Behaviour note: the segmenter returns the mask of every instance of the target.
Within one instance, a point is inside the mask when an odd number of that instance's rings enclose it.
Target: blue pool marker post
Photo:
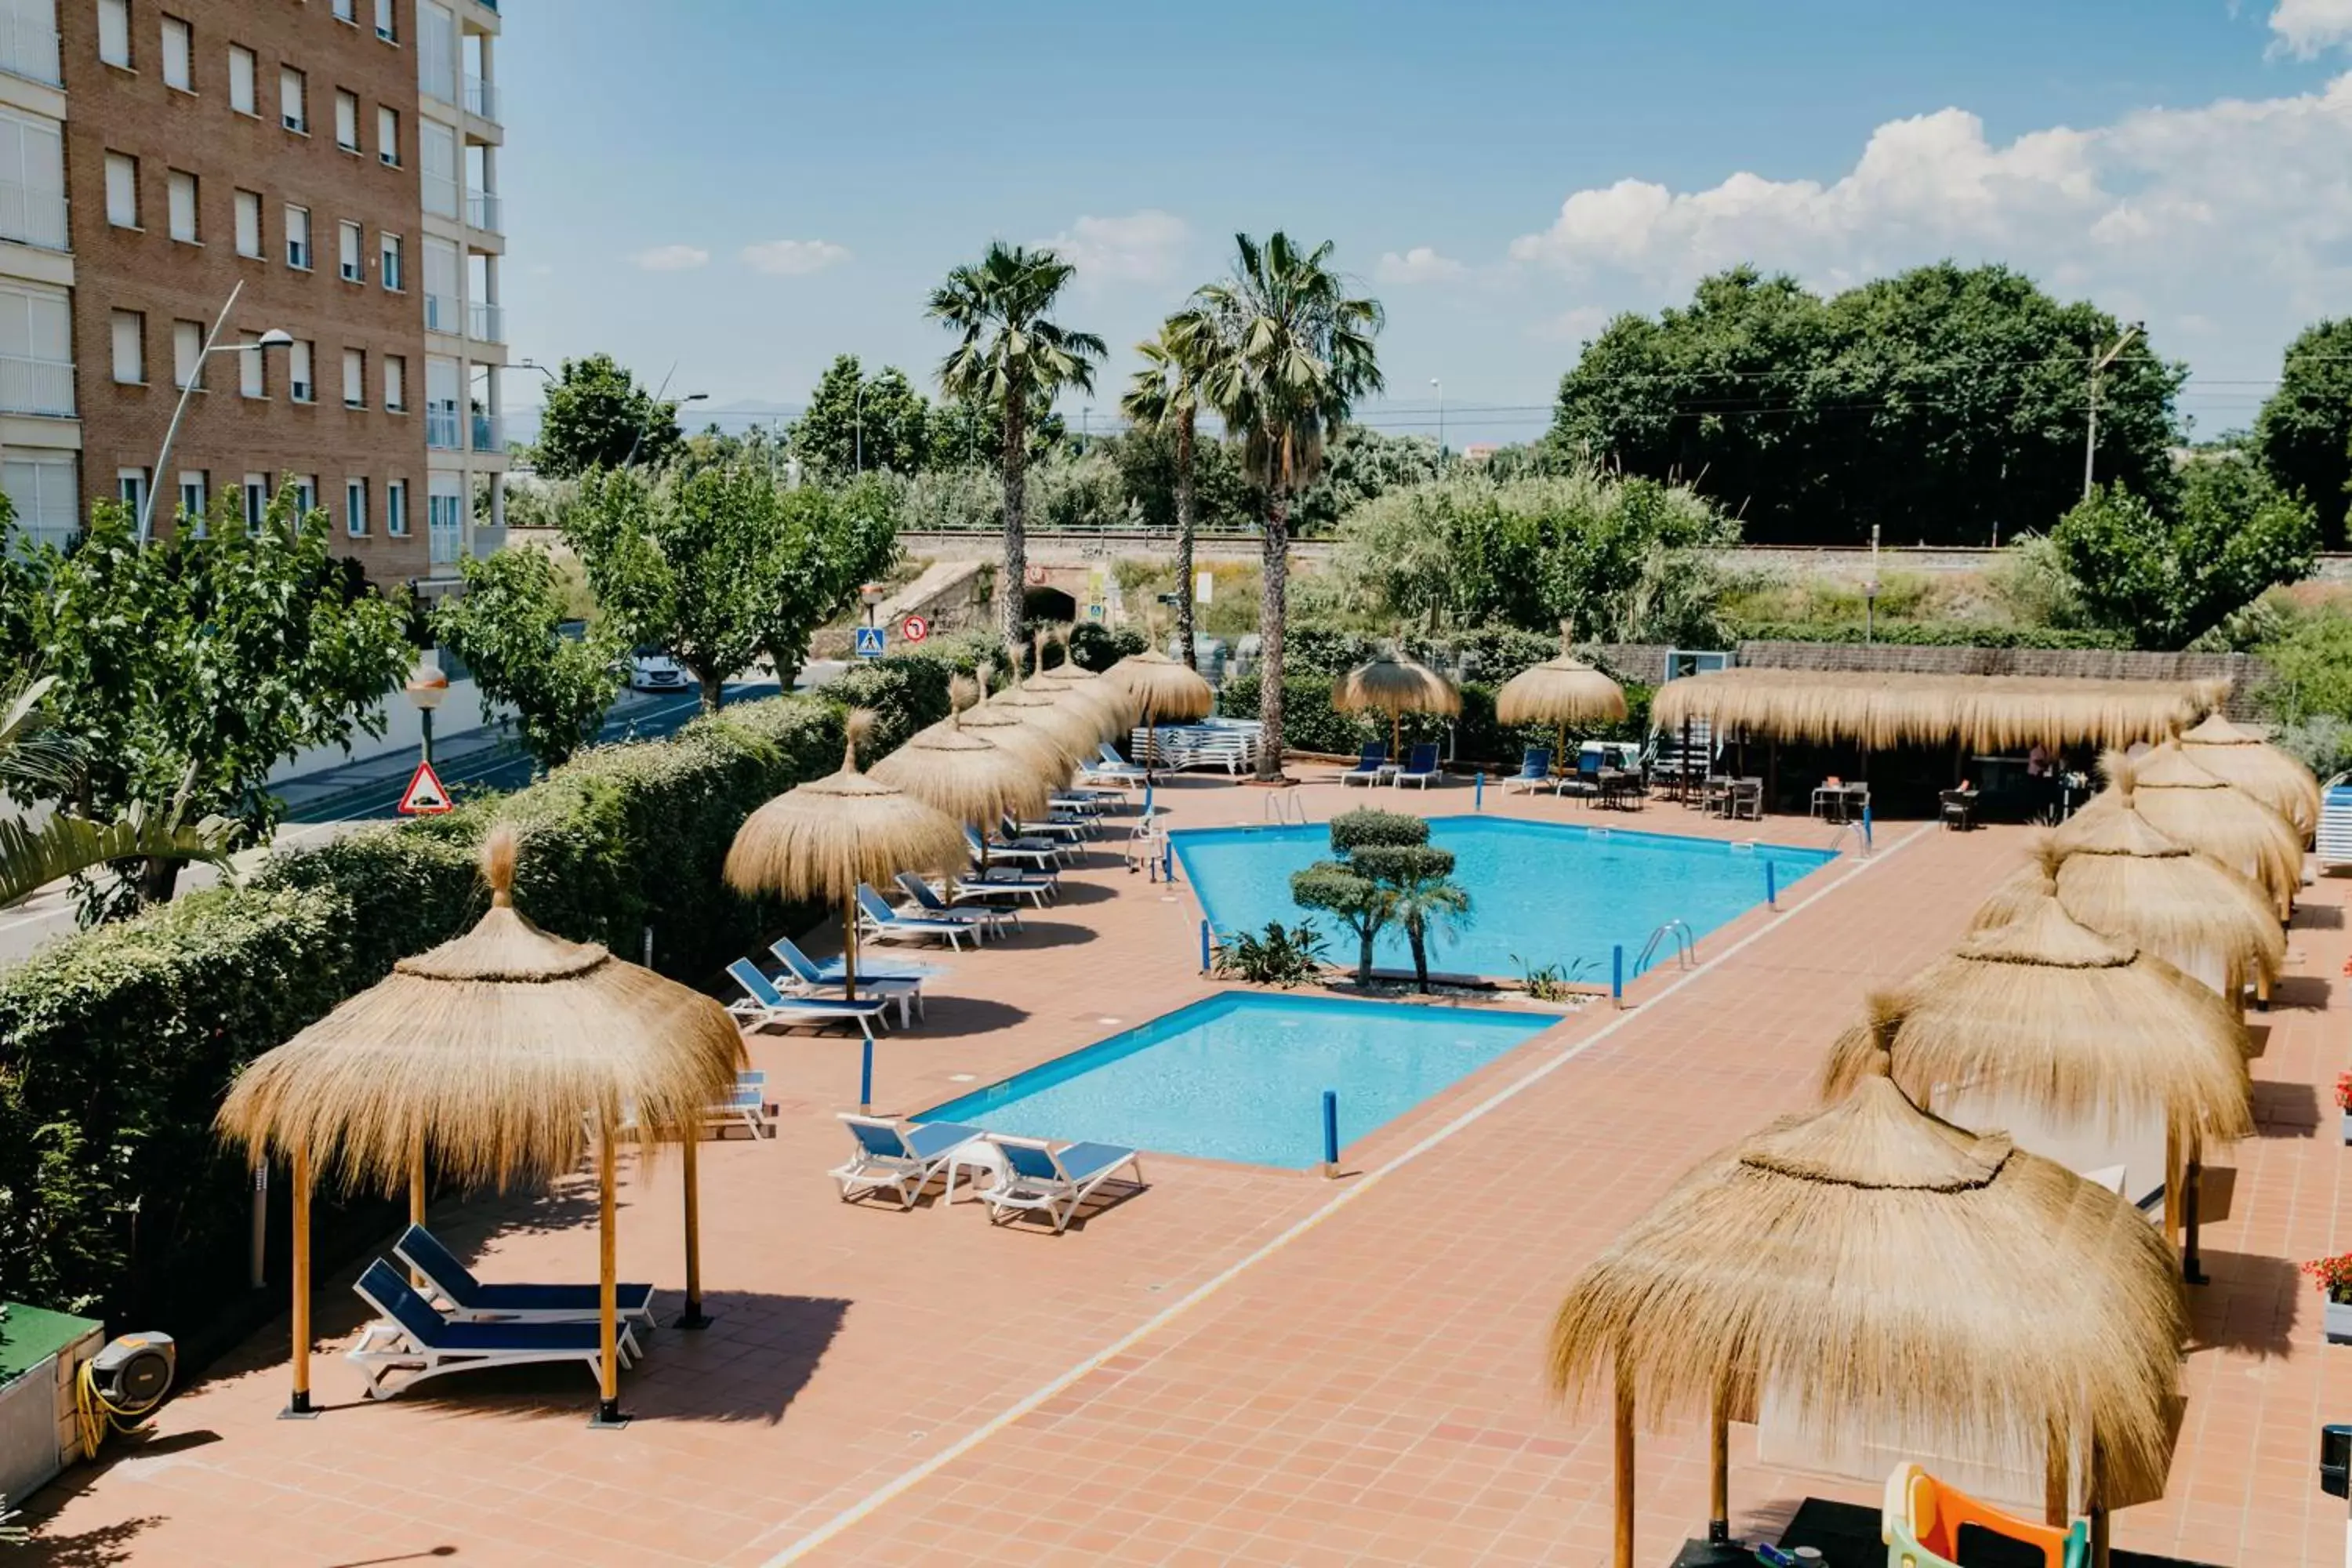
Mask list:
[[[861,1062],[861,1083],[859,1098],[860,1113],[870,1113],[871,1108],[874,1054],[874,1042],[870,1035],[864,1041]]]
[[[1337,1177],[1339,1141],[1336,1090],[1323,1090],[1321,1100],[1324,1155],[1324,1175],[1329,1180]]]
[[[1154,787],[1152,780],[1147,775],[1146,792],[1143,799],[1141,815],[1147,822],[1151,816],[1153,809]]]
[[[1201,972],[1205,974],[1212,969],[1212,935],[1210,922],[1204,917],[1199,923]]]
[[[1161,870],[1160,880],[1172,884],[1174,880],[1172,849],[1172,841],[1163,838]]]
[[[1611,993],[1613,1004],[1622,1010],[1622,1005],[1624,963],[1622,944],[1614,944],[1612,948]]]
[[[1873,846],[1873,827],[1872,810],[1869,805],[1865,804],[1863,811],[1862,834],[1865,855]]]
[[[1777,908],[1777,886],[1776,868],[1773,861],[1768,858],[1764,861],[1765,885],[1768,907]]]
[[[1484,773],[1481,769],[1475,774],[1474,795],[1474,810],[1483,812]]]

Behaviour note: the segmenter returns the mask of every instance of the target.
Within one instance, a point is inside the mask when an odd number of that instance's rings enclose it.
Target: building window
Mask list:
[[[242,485],[245,518],[249,531],[258,531],[266,518],[271,495],[268,476],[263,474],[247,472],[244,477]]]
[[[404,412],[407,406],[405,401],[405,360],[404,356],[387,355],[384,359],[384,384],[383,405],[387,411]]]
[[[193,44],[190,25],[184,20],[168,16],[162,18],[163,73],[166,86],[185,92],[194,92],[192,68]]]
[[[375,33],[379,39],[390,43],[397,42],[396,16],[395,0],[374,0]]]
[[[67,292],[0,283],[0,412],[70,416],[75,413],[71,303]]]
[[[231,108],[240,113],[257,116],[257,60],[254,52],[238,45],[229,47],[229,92]]]
[[[363,537],[369,532],[369,517],[367,482],[364,479],[347,479],[345,498],[347,534],[352,537]]]
[[[239,353],[240,395],[246,398],[259,399],[267,398],[266,353],[257,341],[249,340],[241,345]]]
[[[0,238],[61,250],[68,246],[60,129],[57,123],[0,110]]]
[[[99,57],[102,62],[128,69],[132,67],[131,38],[129,0],[98,0],[99,40]]]
[[[404,479],[394,479],[386,484],[384,514],[387,535],[404,537],[408,533],[407,515],[405,507],[406,485]]]
[[[430,448],[455,450],[461,448],[458,419],[459,399],[459,368],[456,359],[428,354],[426,361],[426,446]]]
[[[105,154],[106,210],[109,223],[114,226],[135,229],[139,227],[137,160],[128,155],[110,152]]]
[[[262,199],[258,193],[243,190],[234,192],[235,239],[236,252],[242,256],[257,258],[263,256],[261,229]]]
[[[346,348],[342,354],[343,404],[348,408],[358,409],[365,407],[365,353],[363,350]]]
[[[362,245],[363,237],[362,226],[356,222],[343,221],[339,224],[339,275],[346,282],[363,283]]]
[[[305,475],[292,477],[296,514],[298,518],[306,517],[318,509],[318,488],[316,477]]]
[[[198,216],[198,177],[191,173],[174,170],[167,172],[167,197],[169,233],[173,240],[192,244],[199,243]]]
[[[447,6],[426,0],[419,7],[418,68],[420,90],[426,95],[453,105],[457,101],[456,80],[456,58],[458,47],[455,16]]]
[[[79,507],[77,465],[70,456],[51,458],[10,457],[0,468],[0,488],[13,503],[17,525],[31,544],[67,545],[78,531]]]
[[[148,470],[143,468],[118,468],[118,498],[135,518],[144,514],[148,484]]]
[[[355,0],[333,0],[333,15],[339,20],[356,25]]]
[[[399,117],[396,110],[380,106],[378,115],[378,154],[381,163],[397,168],[401,163]]]
[[[383,234],[380,236],[380,270],[382,285],[385,289],[397,292],[404,289],[404,249],[402,236]]]
[[[454,131],[425,120],[419,126],[422,165],[423,206],[426,212],[452,218],[458,216],[457,152]]]
[[[139,312],[117,310],[111,316],[112,374],[114,382],[125,384],[142,384],[145,379],[143,357],[144,316]]]
[[[179,477],[179,514],[182,520],[192,522],[198,537],[204,537],[208,530],[208,475],[204,470],[182,471]]]
[[[466,499],[457,475],[433,474],[428,480],[428,561],[435,565],[453,564],[461,558]]]
[[[287,265],[297,269],[309,270],[311,267],[310,214],[307,208],[289,205],[286,210]]]
[[[359,100],[356,95],[346,90],[337,89],[335,102],[337,143],[340,148],[353,153],[360,152],[359,131]]]
[[[280,78],[281,120],[285,130],[308,134],[306,79],[303,73],[291,68],[281,67]]]
[[[203,355],[204,326],[198,321],[180,321],[173,323],[174,385],[184,389],[195,385]]]
[[[292,401],[299,403],[315,402],[315,386],[313,381],[313,342],[298,339],[292,343],[289,355],[289,395]]]

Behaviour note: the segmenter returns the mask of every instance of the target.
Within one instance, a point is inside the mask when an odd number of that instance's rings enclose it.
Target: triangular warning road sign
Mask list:
[[[453,803],[446,789],[429,762],[420,762],[397,806],[398,813],[404,815],[429,815],[446,813],[453,809]]]

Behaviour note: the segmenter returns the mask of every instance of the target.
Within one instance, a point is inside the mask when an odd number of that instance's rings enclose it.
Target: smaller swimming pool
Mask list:
[[[1342,1148],[1393,1120],[1531,1036],[1559,1022],[1558,1015],[1236,992],[1203,1000],[923,1112],[916,1120],[960,1122],[994,1131],[1060,1141],[1093,1141],[1202,1158],[1304,1169],[1322,1159],[1321,1095],[1336,1090]]]

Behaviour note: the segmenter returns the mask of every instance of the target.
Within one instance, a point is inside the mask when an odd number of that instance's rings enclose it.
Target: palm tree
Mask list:
[[[20,815],[0,816],[0,909],[20,902],[47,884],[118,859],[202,859],[223,863],[235,824],[211,817],[194,827],[184,827],[174,819],[154,820],[143,806],[134,806],[123,819],[105,824],[58,810],[37,821]],[[19,799],[58,791],[70,784],[79,752],[70,741],[44,732],[43,701],[57,678],[30,679],[20,669],[0,684],[0,789]]]
[[[1175,467],[1176,574],[1181,657],[1186,667],[1197,669],[1193,587],[1194,510],[1194,450],[1202,378],[1213,349],[1207,317],[1189,309],[1168,317],[1156,337],[1136,345],[1145,363],[1134,373],[1120,405],[1122,413],[1137,429],[1169,432],[1173,437]]]
[[[1004,523],[1003,558],[996,591],[1001,640],[1023,641],[1025,547],[1024,511],[1027,423],[1033,397],[1050,398],[1065,387],[1091,392],[1094,364],[1106,354],[1103,341],[1094,334],[1069,331],[1045,317],[1076,269],[1052,251],[992,242],[980,263],[956,268],[931,295],[927,311],[962,337],[940,365],[940,383],[947,395],[1000,410]]]
[[[1242,443],[1243,466],[1267,496],[1263,535],[1264,580],[1260,622],[1262,736],[1257,776],[1269,781],[1282,777],[1284,638],[1286,618],[1289,508],[1320,470],[1326,447],[1360,398],[1382,388],[1373,342],[1385,319],[1376,300],[1349,297],[1344,279],[1329,268],[1330,241],[1303,252],[1279,230],[1260,244],[1239,235],[1234,276],[1198,290],[1193,306],[1207,320],[1213,348],[1202,384],[1202,399]]]

